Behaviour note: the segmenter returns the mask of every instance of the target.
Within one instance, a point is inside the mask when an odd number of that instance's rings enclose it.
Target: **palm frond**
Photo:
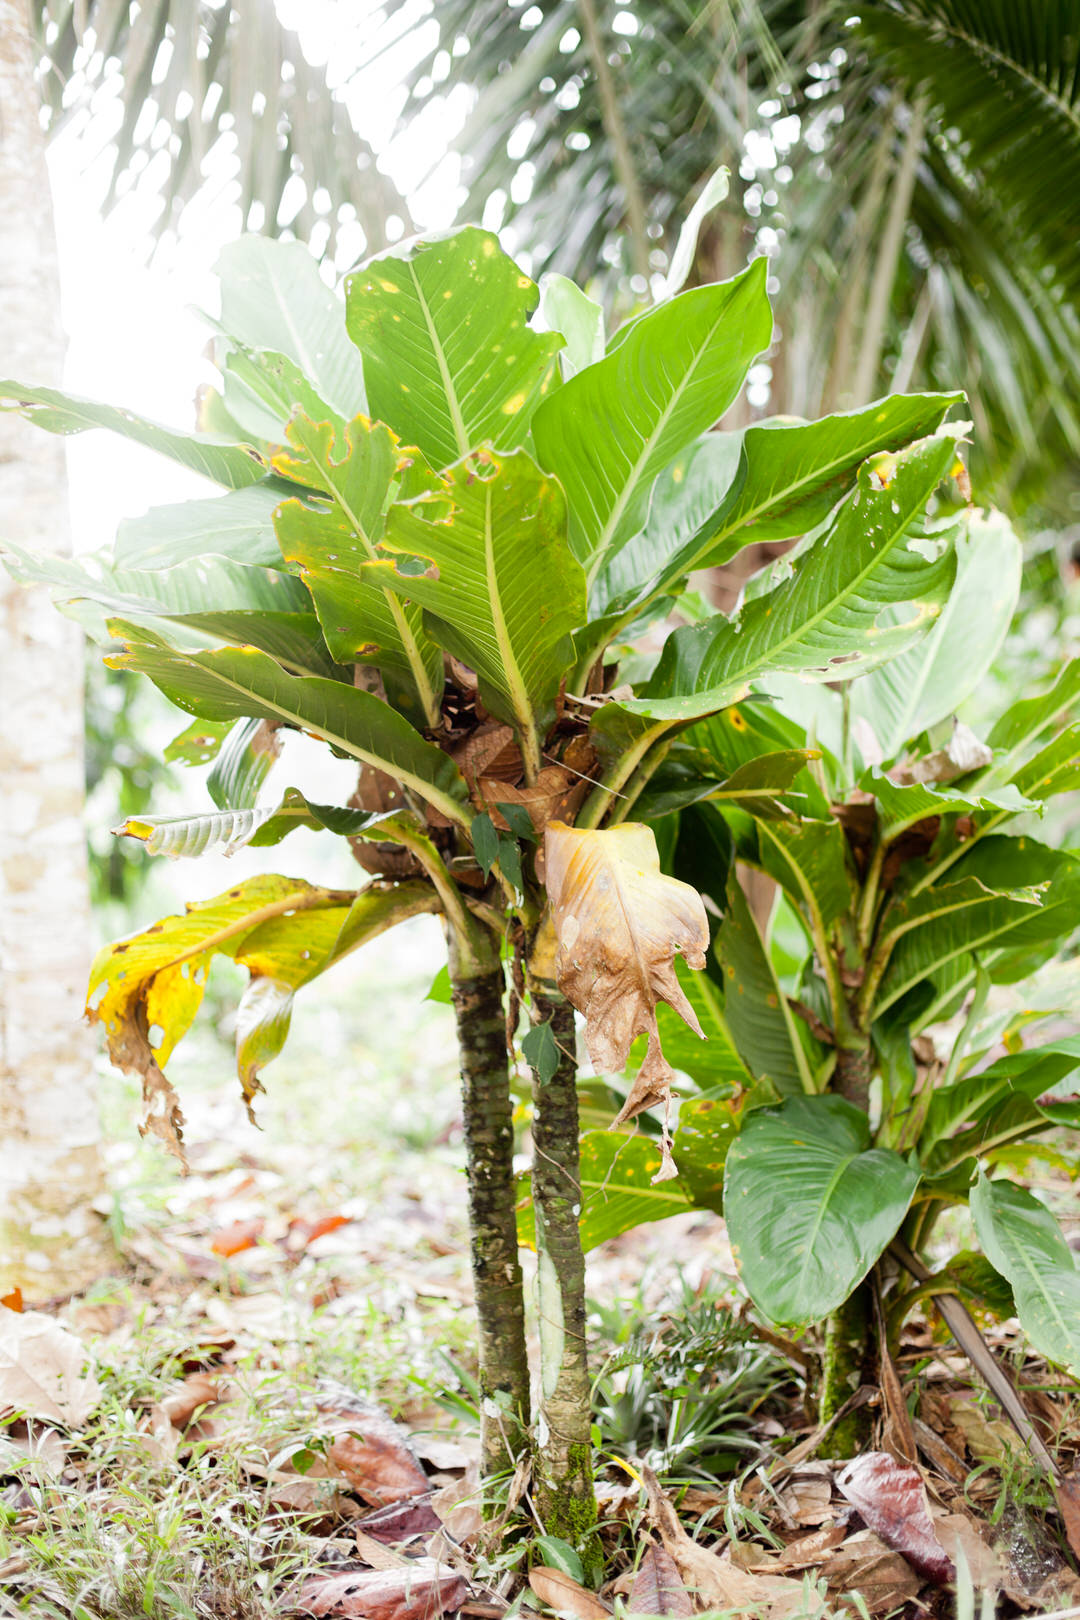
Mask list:
[[[35,0],[34,12],[41,56],[41,86],[52,129],[86,114],[92,96],[98,109],[110,84],[119,102],[119,120],[109,156],[108,204],[135,183],[151,152],[168,156],[161,188],[165,206],[159,227],[168,226],[207,179],[207,154],[221,142],[234,146],[233,163],[222,163],[220,147],[212,171],[219,184],[238,182],[247,226],[274,235],[287,223],[296,234],[333,248],[342,208],[355,208],[369,254],[387,245],[386,221],[395,214],[409,230],[409,208],[354,128],[345,105],[328,88],[325,72],[309,65],[296,35],[281,26],[272,0],[210,3],[206,0],[123,0]]]

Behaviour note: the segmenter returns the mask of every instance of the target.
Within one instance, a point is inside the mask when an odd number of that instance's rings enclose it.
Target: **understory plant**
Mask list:
[[[191,718],[170,756],[213,764],[210,809],[127,821],[119,831],[171,856],[278,842],[302,825],[348,840],[367,881],[338,891],[286,876],[256,876],[104,949],[92,967],[90,1003],[117,1064],[142,1076],[147,1126],[182,1156],[181,1112],[165,1068],[198,1011],[213,957],[229,956],[251,975],[237,1014],[237,1069],[249,1103],[286,1037],[295,993],[359,945],[420,912],[442,917],[460,1048],[487,1473],[505,1471],[535,1441],[534,1500],[548,1531],[584,1546],[594,1524],[582,1237],[698,1199],[719,1208],[725,1155],[729,1216],[747,1286],[765,1312],[786,1323],[840,1311],[905,1220],[921,1243],[937,1208],[963,1194],[975,1153],[939,1166],[930,1149],[983,1116],[934,1113],[927,1096],[976,1084],[986,982],[1042,949],[1038,919],[1065,920],[1054,886],[1072,858],[1014,839],[1025,875],[1006,874],[1000,827],[1041,798],[1026,759],[1066,700],[1050,696],[1043,721],[1003,719],[978,776],[905,780],[884,770],[954,706],[932,665],[923,687],[941,713],[907,712],[896,736],[858,693],[907,694],[925,659],[965,638],[952,606],[968,574],[996,567],[1006,529],[965,511],[955,394],[896,396],[816,422],[765,421],[737,433],[715,428],[773,335],[763,263],[640,312],[607,338],[600,308],[558,276],[539,291],[490,234],[473,227],[384,253],[348,277],[342,303],[301,246],[244,238],[223,255],[216,345],[222,387],[203,396],[199,432],[169,430],[121,409],[8,380],[0,400],[56,433],[110,427],[203,473],[226,492],[127,520],[110,556],[71,562],[7,550],[13,574],[49,583],[89,629],[119,643],[108,664],[146,675]],[[314,803],[301,786],[259,803],[269,766],[298,731],[358,765],[349,804]],[[729,618],[686,586],[690,573],[724,564],[751,542],[800,541]],[[519,1049],[532,1068],[534,1173],[525,1193],[513,1183],[510,1077]],[[588,1186],[580,1178],[576,1008],[584,1015],[593,1104],[643,1127],[586,1136]],[[954,1059],[923,1065],[917,1038],[976,984],[981,999]],[[538,1252],[539,1400],[530,1408],[518,1228]],[[762,867],[786,898],[764,935],[735,877],[735,860]],[[1017,1226],[1004,1182],[975,1195],[997,1248]],[[675,1071],[697,1094],[683,1099],[672,1158]],[[1024,1107],[1048,1121],[1041,1086]],[[609,1197],[622,1172],[635,1199]],[[790,1293],[818,1271],[830,1285]]]

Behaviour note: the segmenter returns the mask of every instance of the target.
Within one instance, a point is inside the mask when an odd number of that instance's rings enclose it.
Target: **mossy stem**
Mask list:
[[[541,1378],[535,1477],[537,1510],[547,1532],[571,1542],[591,1568],[600,1557],[595,1532],[597,1513],[591,1461],[591,1395],[586,1343],[585,1266],[579,1227],[581,1200],[574,1007],[551,985],[530,985],[536,1019],[549,1023],[560,1055],[554,1075],[544,1081],[534,1071],[533,1190],[538,1262],[537,1280]]]
[[[464,953],[453,929],[449,929],[451,990],[459,1040],[467,1166],[472,1267],[479,1332],[482,1472],[488,1479],[512,1467],[525,1446],[529,1422],[529,1372],[525,1337],[523,1281],[518,1251],[513,1166],[513,1126],[503,1000],[504,984],[497,939],[492,936],[487,960],[477,960],[475,949]]]

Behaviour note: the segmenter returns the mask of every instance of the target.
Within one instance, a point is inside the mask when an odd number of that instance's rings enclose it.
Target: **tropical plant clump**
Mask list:
[[[548,1531],[589,1551],[593,1522],[583,1246],[692,1202],[726,1210],[744,1281],[762,1312],[787,1325],[833,1316],[826,1409],[838,1411],[869,1334],[843,1313],[896,1238],[919,1250],[941,1208],[970,1196],[993,1287],[1011,1289],[1034,1340],[1060,1361],[1075,1358],[1077,1290],[1068,1249],[1042,1206],[995,1173],[1021,1144],[1072,1113],[1051,1094],[1077,1064],[1069,1042],[1023,1048],[1030,1010],[1003,1015],[990,987],[1023,981],[1072,929],[1075,857],[1032,840],[1029,818],[1075,778],[1075,728],[1060,729],[1080,682],[1071,665],[1050,692],[1009,709],[987,739],[937,734],[992,659],[1015,599],[1017,545],[1005,522],[967,507],[955,394],[899,395],[812,423],[776,420],[733,433],[714,429],[773,335],[763,262],[637,314],[608,338],[600,309],[573,284],[551,276],[540,292],[486,231],[469,228],[382,254],[348,278],[343,307],[301,246],[244,238],[222,257],[221,383],[193,434],[22,382],[0,383],[0,398],[56,433],[107,426],[203,472],[226,492],[125,522],[112,556],[78,564],[8,551],[17,577],[49,580],[86,624],[121,643],[109,665],[145,674],[194,721],[169,750],[178,760],[215,758],[211,811],[127,820],[120,831],[167,855],[277,843],[302,825],[347,839],[368,881],[334,891],[286,876],[257,876],[101,951],[92,970],[90,1004],[117,1063],[143,1077],[148,1127],[182,1156],[182,1116],[165,1068],[199,1008],[214,955],[228,955],[251,975],[237,1015],[237,1069],[249,1103],[287,1035],[294,993],[361,944],[420,912],[442,916],[461,1051],[487,1474],[505,1473],[535,1439],[534,1498]],[[259,804],[269,766],[297,730],[358,764],[349,805],[312,803],[301,787]],[[728,617],[687,588],[688,577],[761,540],[800,542]],[[533,1073],[534,1173],[525,1199],[513,1180],[510,1072],[518,1040]],[[579,1139],[575,1006],[592,1062],[614,1096],[615,1127]],[[531,1409],[518,1238],[536,1246],[541,1347],[538,1409]],[[781,898],[756,917],[737,878],[738,862],[764,871]],[[948,1049],[929,1035],[966,1004],[964,1025]],[[986,1069],[981,1060],[1004,1037],[1010,1056]]]

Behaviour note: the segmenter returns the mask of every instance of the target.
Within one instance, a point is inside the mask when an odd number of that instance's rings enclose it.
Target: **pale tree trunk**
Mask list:
[[[105,1267],[108,1253],[104,1223],[91,1207],[104,1188],[90,1033],[81,1022],[91,942],[83,819],[82,646],[78,628],[54,609],[45,591],[16,586],[0,567],[0,1147],[0,1295],[19,1287],[29,1301],[77,1289]],[[59,384],[62,356],[57,260],[27,0],[0,0],[0,378]],[[0,537],[31,548],[70,549],[63,443],[13,414],[0,414]]]

